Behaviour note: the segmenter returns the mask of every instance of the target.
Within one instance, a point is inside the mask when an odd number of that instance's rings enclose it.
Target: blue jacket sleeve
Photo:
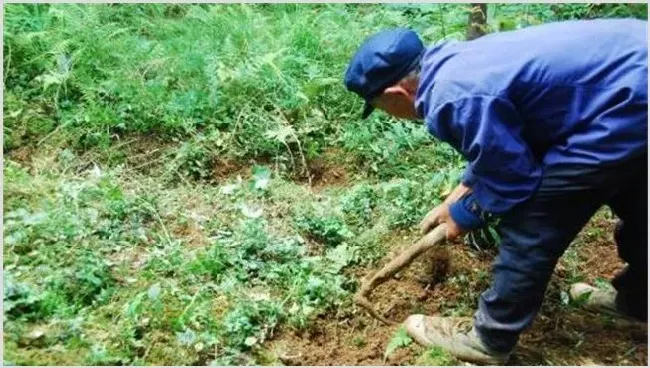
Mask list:
[[[451,205],[449,210],[451,218],[463,229],[470,230],[482,227],[485,225],[485,218],[489,215],[482,211],[478,205],[474,194],[470,193]]]
[[[475,184],[476,180],[476,178],[472,172],[471,167],[468,165],[465,170],[461,179],[461,183],[470,188]]]
[[[508,100],[496,96],[474,95],[442,104],[427,115],[427,123],[440,139],[447,141],[459,150],[469,162],[464,177],[475,181],[472,186],[472,194],[468,201],[474,200],[480,211],[484,211],[496,215],[506,212],[514,206],[530,198],[537,188],[542,174],[541,166],[534,158],[526,143],[521,137],[522,119],[516,109]],[[463,204],[458,201],[455,210],[456,214],[468,207],[468,203]],[[472,227],[480,226],[473,222]]]

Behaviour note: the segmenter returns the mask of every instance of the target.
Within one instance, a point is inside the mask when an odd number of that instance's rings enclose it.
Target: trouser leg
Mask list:
[[[498,256],[494,264],[492,286],[479,298],[479,308],[474,317],[477,332],[487,346],[498,352],[507,352],[515,346],[522,331],[530,325],[540,309],[544,294],[558,259],[593,214],[604,204],[632,182],[638,170],[633,161],[611,169],[596,169],[546,168],[539,188],[531,199],[513,209],[501,219],[500,228],[501,242]],[[627,276],[623,275],[618,283],[628,284],[631,290],[638,291],[638,286],[628,279],[639,280],[640,267]],[[623,230],[620,235],[628,234]]]
[[[614,236],[620,257],[628,264],[613,280],[613,285],[617,290],[617,297],[616,301],[618,309],[623,313],[642,320],[647,320],[648,304],[648,221],[647,194],[648,190],[647,181],[647,160],[639,164],[638,174],[630,183],[611,198],[608,203],[620,220],[616,227]]]

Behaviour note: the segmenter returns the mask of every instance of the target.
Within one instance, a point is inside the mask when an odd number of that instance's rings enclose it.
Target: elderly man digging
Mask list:
[[[585,299],[585,308],[626,318],[647,321],[647,247],[647,126],[648,112],[647,21],[621,19],[562,22],[489,35],[468,42],[445,42],[426,48],[414,32],[403,29],[383,31],[367,39],[353,57],[345,76],[345,86],[365,99],[364,119],[376,108],[403,119],[424,119],[428,132],[457,149],[469,162],[461,183],[445,201],[426,216],[421,225],[424,233],[445,222],[449,241],[483,225],[487,216],[498,216],[501,239],[490,288],[481,295],[474,319],[412,315],[404,323],[410,335],[422,345],[441,347],[460,359],[486,364],[505,364],[522,331],[530,325],[540,308],[549,279],[561,254],[601,205],[608,205],[620,219],[614,235],[620,257],[628,264],[613,281],[616,292],[605,292],[585,284],[572,285],[570,297]]]

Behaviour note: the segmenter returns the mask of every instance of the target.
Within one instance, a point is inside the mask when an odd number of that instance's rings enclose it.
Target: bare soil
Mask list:
[[[299,183],[309,184],[313,190],[318,191],[326,188],[349,185],[349,182],[352,176],[351,173],[352,168],[345,162],[346,154],[339,149],[329,148],[317,157],[307,161],[307,166],[306,170],[297,173],[291,178],[295,181]]]
[[[8,158],[21,164],[30,167],[33,153],[33,148],[27,145],[23,145],[11,151],[7,154]]]
[[[514,365],[648,365],[647,326],[633,326],[563,305],[560,301],[560,291],[569,287],[558,272],[553,278],[542,309],[532,327],[524,333],[510,363]],[[448,314],[456,308],[457,315],[471,316],[476,305],[475,299],[489,284],[490,267],[496,252],[477,253],[463,244],[447,244],[447,252],[435,252],[426,260],[418,260],[405,272],[376,289],[372,296],[373,305],[389,319],[401,321],[413,313]],[[383,325],[358,308],[346,316],[324,316],[315,323],[315,327],[306,332],[281,331],[267,347],[277,359],[277,364],[292,365],[412,365],[425,350],[415,344],[399,350],[384,360],[384,352],[397,327]],[[599,278],[611,278],[623,265],[617,255],[612,236],[615,220],[597,216],[582,232],[571,247],[576,249],[581,262],[576,265],[562,263],[561,267],[576,267],[589,283]],[[372,270],[358,270],[359,275],[365,275]],[[443,264],[437,269],[430,264]],[[473,304],[467,305],[468,300],[474,300]],[[433,273],[434,277],[421,277]],[[465,282],[457,282],[464,277]]]

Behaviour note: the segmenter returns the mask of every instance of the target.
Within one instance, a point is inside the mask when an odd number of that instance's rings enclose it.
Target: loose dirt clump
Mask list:
[[[434,286],[444,281],[447,277],[450,271],[451,265],[451,255],[448,248],[441,248],[433,249],[433,250],[423,255],[421,260],[422,266],[421,270],[416,279],[427,287]]]
[[[567,309],[551,308],[554,310],[540,313],[532,327],[522,335],[520,342],[515,354],[516,359],[512,364],[531,365],[576,365],[580,364],[601,365],[647,365],[647,328],[642,328],[628,324],[614,321],[579,309]]]
[[[191,247],[203,247],[207,245],[208,241],[201,228],[196,224],[192,222],[188,222],[181,224],[177,224],[170,229],[175,238],[183,239],[186,244]]]

